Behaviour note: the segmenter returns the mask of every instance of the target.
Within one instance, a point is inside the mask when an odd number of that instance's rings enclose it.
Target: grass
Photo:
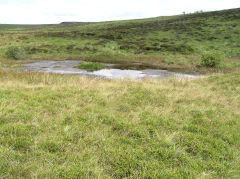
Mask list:
[[[49,74],[8,72],[0,70],[0,136],[0,178],[239,178],[240,164],[240,137],[239,133],[240,127],[240,92],[240,73],[228,74],[193,80],[181,79],[171,79],[159,80],[155,79],[137,80],[103,80],[78,76],[66,76]]]
[[[85,63],[81,63],[78,65],[74,67],[76,68],[89,70],[87,71],[93,71],[100,70],[106,68],[103,64],[95,62],[86,62]]]
[[[240,40],[240,25],[239,21],[240,15],[240,9],[234,9],[219,11],[164,17],[160,17],[145,19],[110,22],[91,23],[67,25],[40,25],[34,26],[4,25],[0,25],[0,56],[4,56],[5,50],[10,46],[18,46],[24,49],[26,53],[26,59],[48,59],[52,60],[57,59],[77,59],[101,62],[109,62],[113,63],[118,62],[138,62],[145,63],[156,66],[156,68],[170,69],[171,70],[177,69],[181,71],[197,71],[204,72],[210,70],[199,66],[201,63],[201,54],[207,50],[216,50],[224,52],[227,56],[225,63],[221,68],[217,68],[212,71],[232,71],[239,72],[239,65],[230,61],[237,58],[240,63],[240,52],[239,48]]]
[[[0,159],[0,178],[240,178],[240,110],[240,50],[240,39],[239,8],[221,11],[126,21],[91,23],[67,25],[40,25],[36,26],[0,25]],[[133,62],[140,62],[139,68],[152,66],[154,68],[169,69],[175,71],[197,71],[218,74],[198,79],[185,79],[175,78],[165,79],[121,80],[106,80],[74,75],[66,75],[20,72],[16,70],[23,63],[38,59],[81,59],[92,63],[84,64],[88,68],[99,67],[99,62],[116,63],[123,67],[131,66]],[[201,55],[205,50],[216,50],[224,52],[228,58],[219,68],[200,67]],[[5,55],[6,51],[11,46],[21,47],[26,53],[25,60],[15,60],[7,59]],[[221,72],[230,72],[225,75]]]

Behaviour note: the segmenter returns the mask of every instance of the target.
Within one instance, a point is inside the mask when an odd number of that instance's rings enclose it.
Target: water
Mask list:
[[[52,61],[42,60],[35,62],[31,63],[23,64],[24,71],[37,72],[51,73],[62,74],[76,74],[106,78],[108,79],[123,78],[137,79],[142,78],[163,78],[177,76],[175,77],[191,78],[195,78],[199,77],[198,75],[190,74],[185,74],[167,71],[168,70],[148,69],[139,70],[127,69],[116,69],[114,68],[115,64],[105,64],[109,68],[91,72],[83,69],[74,68],[74,66],[78,65],[81,61],[72,60],[62,61]]]

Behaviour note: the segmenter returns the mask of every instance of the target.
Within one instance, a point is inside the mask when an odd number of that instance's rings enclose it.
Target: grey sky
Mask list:
[[[0,0],[0,23],[36,24],[59,23],[63,21],[102,21],[113,20],[130,19],[152,17],[159,16],[180,14],[184,11],[188,13],[200,10],[207,11],[234,8],[240,7],[240,0],[114,0],[44,0]]]

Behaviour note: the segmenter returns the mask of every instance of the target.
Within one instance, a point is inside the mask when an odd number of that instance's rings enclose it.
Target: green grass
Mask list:
[[[240,178],[240,110],[240,50],[240,36],[239,9],[176,16],[124,21],[80,24],[76,25],[47,25],[38,26],[0,25],[0,92],[0,178]],[[106,80],[74,75],[59,75],[38,73],[20,72],[15,71],[23,63],[39,59],[78,59],[95,62],[87,64],[88,68],[98,66],[99,62],[118,63],[124,67],[132,62],[142,62],[144,66],[179,71],[222,72],[231,72],[197,79],[185,79],[173,78],[167,79],[121,80]],[[225,53],[228,59],[217,68],[209,68],[198,66],[201,62],[201,54],[206,50],[217,50]],[[9,46],[17,46],[23,48],[26,55],[25,60],[14,60],[6,59],[5,54]]]
[[[224,52],[227,56],[226,64],[218,71],[239,71],[239,66],[229,61],[236,59],[240,60],[240,34],[240,22],[239,24],[240,12],[239,8],[227,10],[165,17],[160,17],[145,19],[110,22],[91,23],[70,25],[40,25],[36,26],[0,25],[0,56],[4,56],[5,49],[11,46],[18,46],[23,48],[27,54],[26,59],[78,59],[102,62],[142,62],[154,65],[158,68],[168,69],[172,70],[177,69],[185,71],[210,71],[198,66],[201,64],[201,54],[207,50],[216,50]]]
[[[30,25],[24,25],[10,24],[0,24],[0,31],[3,30],[7,30],[14,29],[23,28],[30,27]]]
[[[207,78],[192,80],[175,79],[157,80],[102,80],[78,76],[68,76],[34,73],[26,73],[8,72],[0,70],[0,178],[7,178],[239,178],[240,164],[240,137],[239,133],[240,127],[240,92],[240,73],[214,76]]]
[[[74,67],[76,68],[89,70],[87,71],[93,71],[100,70],[106,68],[103,64],[95,62],[86,62],[85,63],[81,63],[78,65]]]

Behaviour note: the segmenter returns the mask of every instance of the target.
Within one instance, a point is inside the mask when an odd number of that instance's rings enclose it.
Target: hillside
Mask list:
[[[240,9],[232,9],[228,10],[174,16],[111,22],[89,23],[68,25],[60,24],[62,25],[24,26],[10,26],[9,29],[4,25],[0,25],[0,54],[4,55],[4,49],[12,45],[22,47],[26,52],[28,59],[78,59],[85,58],[97,61],[137,61],[149,63],[161,67],[192,68],[198,65],[200,61],[200,56],[203,51],[213,49],[219,50],[225,52],[229,60],[228,67],[240,66],[239,60],[240,54]]]

